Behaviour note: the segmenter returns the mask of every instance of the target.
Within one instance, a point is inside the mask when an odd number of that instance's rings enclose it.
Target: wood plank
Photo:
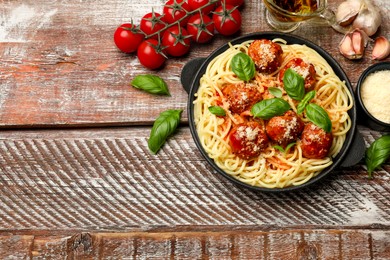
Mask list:
[[[303,229],[301,230],[277,230],[269,231],[257,230],[249,232],[244,232],[239,230],[222,232],[165,232],[161,233],[149,232],[118,233],[94,232],[71,233],[60,235],[50,232],[35,236],[33,231],[25,232],[25,235],[5,234],[0,233],[0,254],[2,258],[15,259],[25,258],[38,259],[121,259],[127,258],[144,259],[154,258],[159,259],[267,259],[376,259],[390,259],[389,231],[363,229],[359,230],[342,229],[338,230],[317,230]],[[3,247],[7,244],[11,247]]]
[[[343,254],[342,257],[348,256],[349,258],[362,260],[367,259],[372,259],[372,243],[370,234],[360,233],[362,232],[356,231],[354,232],[350,232],[345,234],[341,234],[343,242],[342,245],[342,249],[341,249]],[[350,241],[353,241],[351,244]]]
[[[301,244],[305,246],[300,247],[300,252],[307,255],[312,257],[306,257],[306,259],[332,259],[336,260],[338,259],[342,259],[341,241],[342,237],[341,236],[342,232],[335,230],[329,230],[328,232],[318,231],[316,230],[312,232],[305,232],[303,235],[303,240],[306,242]]]
[[[114,45],[112,38],[116,27],[132,18],[138,23],[144,14],[154,9],[161,12],[162,2],[138,0],[129,1],[113,0],[103,2],[95,0],[86,3],[81,1],[51,2],[44,0],[11,1],[5,0],[0,7],[0,83],[0,127],[32,127],[110,125],[136,125],[151,124],[159,113],[167,109],[186,109],[187,95],[179,82],[182,66],[191,59],[209,55],[213,49],[237,36],[249,33],[270,30],[263,16],[264,7],[262,1],[254,0],[247,0],[242,12],[243,16],[243,23],[241,32],[231,37],[217,36],[209,45],[195,45],[186,57],[169,60],[163,69],[156,71],[146,70],[140,65],[135,55],[126,55],[119,52]],[[340,63],[353,83],[357,82],[358,77],[365,68],[374,63],[369,57],[372,47],[368,47],[366,57],[358,61],[350,61],[341,56],[338,50],[338,44],[343,36],[327,27],[315,28],[311,25],[305,24],[292,34],[307,38],[325,49]],[[153,96],[129,86],[129,82],[138,74],[152,73],[160,76],[168,83],[172,96],[168,97]],[[389,18],[387,0],[374,0],[380,6],[385,20]],[[390,33],[390,23],[383,23],[379,34],[386,35]],[[331,2],[331,6],[334,10],[342,0]],[[183,113],[182,121],[187,122],[187,114]]]
[[[296,192],[277,194],[260,193],[244,189],[217,175],[207,164],[198,151],[187,128],[180,128],[157,155],[151,155],[146,147],[150,127],[124,127],[109,129],[93,129],[22,131],[0,131],[0,230],[24,230],[29,229],[60,230],[64,229],[87,230],[100,229],[117,231],[178,230],[196,229],[201,230],[205,227],[226,230],[239,226],[252,230],[259,227],[265,228],[340,227],[390,227],[389,202],[390,185],[388,181],[390,168],[388,164],[374,173],[375,179],[369,180],[363,164],[337,170],[322,182]],[[380,134],[360,127],[368,145]]]
[[[372,255],[374,259],[381,259],[385,260],[385,259],[389,258],[390,250],[390,232],[388,231],[386,232],[372,233],[370,237],[371,237],[372,243]]]
[[[3,235],[0,235],[0,258],[3,259],[26,259],[30,258],[33,245],[34,236],[28,235],[12,235],[7,234]]]

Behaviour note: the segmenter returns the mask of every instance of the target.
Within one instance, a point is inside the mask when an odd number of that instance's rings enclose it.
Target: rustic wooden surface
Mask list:
[[[178,59],[170,59],[162,70],[154,71],[144,70],[135,56],[120,53],[113,44],[113,33],[116,27],[132,18],[136,22],[153,8],[160,12],[164,1],[140,0],[80,1],[0,0],[0,259],[116,259],[120,258],[163,259],[390,259],[390,163],[375,172],[375,179],[369,180],[363,161],[355,166],[337,170],[322,182],[296,192],[277,194],[269,194],[250,191],[237,186],[217,175],[206,163],[196,148],[187,125],[187,116],[185,111],[178,131],[155,157],[148,152],[147,141],[151,125],[160,112],[167,109],[186,109],[187,96],[180,83],[180,75],[183,65],[192,58],[206,56],[216,47],[239,35],[253,32],[270,30],[263,17],[263,3],[258,0],[247,0],[243,10],[243,25],[240,33],[229,38],[217,36],[209,45],[195,45],[188,56]],[[327,50],[344,68],[354,87],[362,71],[375,62],[370,59],[372,45],[368,46],[365,57],[358,61],[348,61],[337,51],[338,44],[343,36],[329,28],[304,25],[293,33],[312,41]],[[149,73],[161,76],[169,85],[171,97],[156,97],[130,87],[129,83],[135,75]],[[385,0],[373,0],[381,9],[384,20],[377,35],[390,36],[390,4]],[[358,125],[367,146],[383,134]],[[329,1],[330,6],[334,9],[342,0]]]

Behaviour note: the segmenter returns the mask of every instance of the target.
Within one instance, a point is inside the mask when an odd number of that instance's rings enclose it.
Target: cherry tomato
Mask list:
[[[190,42],[190,36],[185,29],[180,26],[176,25],[174,25],[166,30],[164,33],[162,41],[163,46],[165,46],[164,52],[165,52],[170,55],[175,57],[179,57],[184,55],[189,52],[191,40]]]
[[[148,39],[144,41],[143,41],[139,47],[138,48],[137,55],[139,60],[141,64],[147,68],[152,69],[156,69],[160,67],[164,64],[166,58],[162,53],[161,47],[159,44],[158,40],[152,39]]]
[[[207,42],[212,39],[214,30],[214,24],[209,16],[202,14],[201,16],[198,12],[190,18],[187,25],[187,30],[190,35],[191,35],[193,40],[199,43],[203,43]]]
[[[157,32],[157,31],[162,30],[165,26],[165,24],[164,19],[162,15],[153,11],[153,12],[145,14],[143,17],[140,24],[140,28],[146,35],[150,35]],[[150,38],[157,39],[158,39],[158,34],[155,35]]]
[[[114,34],[114,41],[117,47],[123,52],[127,53],[131,53],[136,51],[138,47],[144,39],[144,36],[140,30],[134,25],[130,23],[127,23],[123,24],[117,28]]]
[[[166,22],[170,24],[174,23],[182,18],[188,14],[186,13],[191,11],[191,8],[189,4],[184,0],[168,0],[164,6],[163,9],[164,18]],[[184,26],[188,23],[189,16],[185,18],[180,22],[180,26]]]
[[[213,14],[213,19],[215,26],[216,30],[221,34],[225,36],[227,36],[231,35],[235,33],[240,29],[241,25],[241,14],[237,9],[237,7],[230,5],[222,5],[218,7],[217,8]]]
[[[220,5],[224,2],[227,6],[228,5],[238,6],[238,7],[244,4],[244,0],[221,0],[218,2]]]
[[[201,7],[207,5],[205,4],[209,4],[210,0],[188,0],[188,3],[192,9],[193,10],[195,10]],[[201,12],[204,14],[208,14],[214,10],[216,6],[216,4],[215,3],[203,8],[202,8]]]

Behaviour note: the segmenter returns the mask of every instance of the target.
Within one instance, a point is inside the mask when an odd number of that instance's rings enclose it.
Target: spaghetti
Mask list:
[[[342,147],[352,123],[347,111],[353,106],[352,97],[344,82],[340,80],[326,60],[314,50],[304,45],[295,44],[289,45],[282,39],[275,39],[272,41],[281,45],[283,52],[281,65],[274,73],[266,74],[257,72],[253,80],[263,91],[263,99],[271,98],[272,94],[266,90],[271,87],[283,89],[283,84],[279,78],[279,73],[286,65],[290,61],[295,58],[300,58],[314,65],[316,73],[316,81],[314,88],[316,95],[311,102],[317,104],[326,110],[332,123],[332,129],[333,141],[328,155],[320,159],[313,159],[305,158],[302,153],[301,141],[298,139],[295,145],[285,152],[279,151],[274,142],[270,142],[260,155],[249,159],[243,159],[233,153],[229,140],[229,134],[233,127],[243,122],[246,117],[252,117],[250,110],[240,114],[231,112],[224,96],[223,87],[227,84],[239,84],[243,82],[231,71],[231,59],[239,52],[248,53],[248,48],[253,41],[247,41],[236,45],[232,45],[224,52],[216,57],[209,63],[205,73],[200,80],[200,87],[195,95],[194,108],[194,115],[195,123],[200,142],[207,153],[220,169],[237,179],[250,185],[268,188],[281,188],[300,185],[311,179],[333,163],[332,158],[336,156]],[[226,112],[226,116],[217,116],[211,113],[208,108],[212,106],[222,106]],[[297,112],[298,101],[291,99],[284,90],[282,98],[289,103],[293,111]],[[304,112],[300,117],[305,123],[309,121]]]

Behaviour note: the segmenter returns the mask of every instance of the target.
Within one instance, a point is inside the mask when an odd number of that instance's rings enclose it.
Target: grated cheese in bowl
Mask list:
[[[360,91],[361,99],[365,108],[373,117],[386,124],[390,124],[390,70],[380,70],[369,74],[364,80],[361,86]]]

